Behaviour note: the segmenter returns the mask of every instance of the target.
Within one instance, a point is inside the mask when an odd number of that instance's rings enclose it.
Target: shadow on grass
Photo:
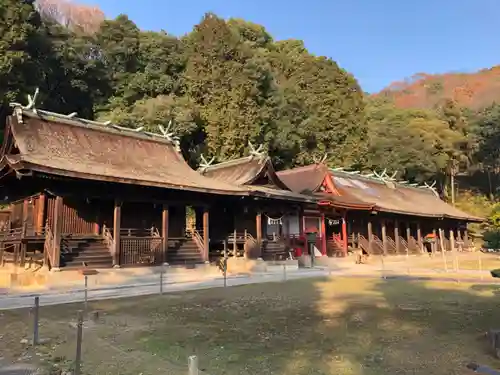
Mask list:
[[[102,319],[93,331],[84,331],[84,373],[136,375],[139,368],[143,374],[184,373],[187,356],[199,355],[200,365],[209,375],[236,374],[276,374],[280,375],[341,374],[371,375],[394,374],[467,374],[464,364],[472,360],[498,368],[500,362],[493,357],[484,334],[489,328],[500,328],[498,287],[494,286],[366,278],[323,278],[216,289],[155,296],[93,302],[90,309],[102,311]],[[42,308],[42,315],[46,321],[42,327],[42,334],[53,328],[50,335],[58,347],[51,356],[69,356],[73,353],[74,337],[63,331],[68,327],[57,323],[74,317],[81,305]],[[5,323],[0,330],[0,335],[18,346],[20,332],[26,331],[26,312],[5,312],[0,318]],[[7,347],[0,341],[0,352]],[[113,347],[114,354],[109,354],[109,347]],[[4,333],[9,327],[14,331]],[[62,354],[69,346],[70,352]]]

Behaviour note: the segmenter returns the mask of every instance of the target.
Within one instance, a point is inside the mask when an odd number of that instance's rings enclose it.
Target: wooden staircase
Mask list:
[[[191,265],[204,263],[202,255],[199,248],[197,244],[193,238],[185,237],[179,238],[169,238],[168,243],[167,262],[171,265]]]
[[[327,255],[330,257],[342,257],[344,256],[344,252],[343,245],[338,239],[334,237],[330,237],[327,241]]]
[[[108,248],[103,238],[98,236],[93,237],[81,238],[63,238],[61,241],[61,254],[60,265],[66,269],[99,268],[111,268],[113,264],[113,260]]]

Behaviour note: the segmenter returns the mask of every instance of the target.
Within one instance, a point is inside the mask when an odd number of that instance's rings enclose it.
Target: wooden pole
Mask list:
[[[381,228],[383,245],[384,254],[387,254],[388,250],[387,232],[386,223],[384,219],[381,224]]]
[[[208,262],[209,260],[209,211],[208,207],[204,207],[203,216],[203,244],[204,249],[203,258],[204,262]]]
[[[36,296],[35,299],[34,308],[34,312],[33,316],[34,320],[33,335],[33,346],[34,346],[38,345],[39,339],[39,296]]]
[[[236,228],[233,233],[233,255],[236,259],[237,255],[237,233]]]
[[[256,216],[256,230],[257,240],[258,252],[257,256],[260,257],[263,255],[261,254],[262,248],[262,213],[259,211]]]
[[[418,246],[420,250],[422,253],[424,252],[424,248],[422,234],[420,222],[417,222],[417,238]]]
[[[342,219],[342,232],[343,248],[344,256],[347,256],[348,248],[348,243],[347,224],[347,212],[345,212]]]
[[[411,226],[410,222],[407,222],[406,233],[406,238],[408,245],[410,244],[411,240]]]
[[[399,253],[400,247],[400,241],[399,228],[399,224],[398,220],[395,220],[394,223],[394,237],[396,249],[396,253]]]
[[[122,202],[118,200],[115,200],[114,210],[113,225],[113,233],[115,246],[114,250],[113,259],[114,266],[119,266],[120,264],[121,237],[120,235],[121,229],[121,208]]]
[[[447,262],[445,253],[444,244],[444,238],[443,240],[444,234],[444,230],[440,229],[439,230],[439,238],[441,247],[441,251],[445,269],[446,272],[448,272]]]
[[[326,255],[327,251],[327,247],[326,228],[326,224],[325,220],[326,220],[324,213],[322,213],[321,216],[321,246],[322,250],[321,251],[322,255]]]
[[[37,218],[37,233],[43,233],[44,225],[45,212],[46,200],[46,196],[43,192],[39,197],[38,203]]]
[[[54,208],[54,212],[53,225],[54,225],[53,232],[53,242],[54,250],[53,248],[54,259],[54,263],[51,267],[55,270],[58,270],[60,267],[61,246],[62,234],[62,224],[63,219],[62,215],[63,207],[63,199],[61,196],[57,196],[55,202]]]
[[[169,206],[166,204],[164,204],[162,210],[162,235],[163,239],[162,246],[162,262],[164,263],[168,261],[168,252],[169,230]]]
[[[453,256],[454,270],[456,272],[458,272],[458,261],[455,243],[455,238],[453,229],[450,229],[449,232],[450,239],[450,243],[451,251]]]
[[[368,234],[368,238],[369,250],[370,256],[373,252],[373,245],[372,247],[373,238],[372,223],[370,219],[367,224]]]
[[[76,348],[75,365],[75,369],[74,374],[77,375],[81,375],[81,362],[82,350],[83,328],[83,313],[82,311],[78,311],[77,318],[77,337]]]

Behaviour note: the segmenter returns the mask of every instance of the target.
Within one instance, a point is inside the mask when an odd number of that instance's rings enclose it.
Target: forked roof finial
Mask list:
[[[262,144],[260,145],[256,148],[254,146],[250,141],[248,141],[248,145],[250,149],[250,156],[262,157],[265,153],[263,150],[262,152],[263,146]]]
[[[201,154],[200,157],[201,158],[200,169],[204,170],[205,169],[210,167],[215,160],[215,157],[213,157],[209,160],[211,161],[207,161],[203,154]]]

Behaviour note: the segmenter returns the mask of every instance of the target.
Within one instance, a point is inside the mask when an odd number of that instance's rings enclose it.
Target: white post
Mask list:
[[[198,357],[193,355],[188,357],[188,374],[191,375],[199,375],[198,362]]]

